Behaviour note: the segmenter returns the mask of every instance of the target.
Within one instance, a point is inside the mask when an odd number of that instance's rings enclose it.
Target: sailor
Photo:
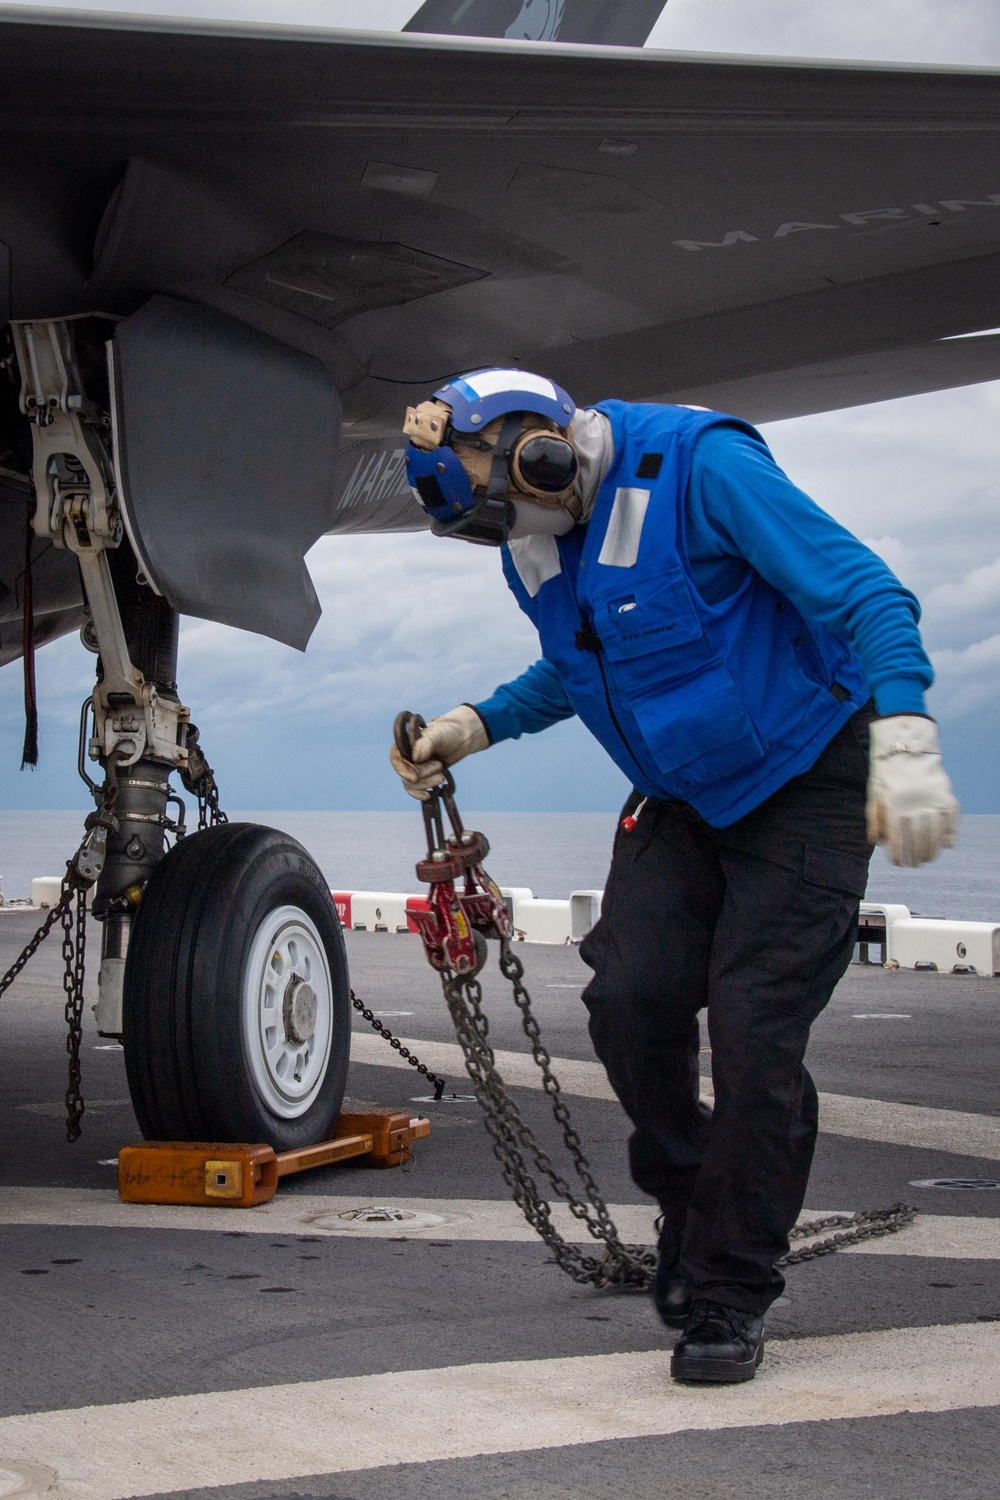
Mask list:
[[[894,864],[920,865],[954,842],[958,810],[923,696],[933,674],[918,633],[919,604],[880,559],[792,484],[752,425],[702,408],[606,401],[581,410],[555,382],[527,372],[490,368],[453,379],[406,415],[408,475],[437,535],[501,548],[506,582],[540,634],[541,659],[479,703],[461,705],[428,723],[408,760],[390,755],[407,791],[419,799],[462,757],[578,714],[634,786],[617,831],[601,918],[579,950],[594,974],[584,993],[593,1044],[634,1127],[629,1147],[632,1178],[662,1209],[655,1300],[664,1323],[682,1329],[670,1367],[680,1380],[731,1382],[752,1379],[763,1350],[763,1315],[785,1285],[776,1265],[803,1204],[817,1132],[819,1099],[803,1061],[810,1028],[851,960],[873,843],[884,843]],[[714,1106],[699,1099],[700,1011],[707,1010]]]

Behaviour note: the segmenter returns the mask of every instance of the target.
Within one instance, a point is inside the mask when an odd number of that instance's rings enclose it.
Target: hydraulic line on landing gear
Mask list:
[[[552,1067],[523,977],[524,967],[512,950],[513,924],[503,896],[482,865],[490,850],[485,835],[464,829],[455,801],[455,781],[448,769],[422,805],[428,850],[416,867],[417,878],[430,885],[426,910],[412,912],[431,965],[441,975],[443,991],[474,1091],[503,1176],[525,1218],[552,1251],[557,1264],[577,1282],[598,1287],[652,1289],[657,1256],[650,1248],[623,1244],[597,1185]],[[557,1124],[583,1190],[578,1194],[559,1173],[510,1098],[496,1065],[478,976],[488,957],[487,939],[498,940],[500,973],[507,979]],[[916,1209],[898,1202],[889,1209],[825,1217],[794,1226],[790,1239],[811,1238],[825,1228],[842,1231],[783,1256],[776,1264],[791,1264],[831,1253],[850,1244],[900,1230],[915,1219]],[[564,1239],[552,1221],[552,1205],[540,1192],[535,1174],[540,1175],[603,1249],[598,1258]],[[411,761],[413,744],[426,722],[418,715],[404,711],[395,721],[395,742],[401,756]],[[445,833],[445,812],[452,830]]]

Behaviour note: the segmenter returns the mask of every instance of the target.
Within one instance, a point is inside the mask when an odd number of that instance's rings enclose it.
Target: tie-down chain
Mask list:
[[[17,958],[0,979],[0,996],[4,995],[58,922],[62,928],[63,983],[67,1029],[68,1083],[65,1097],[67,1138],[71,1144],[80,1138],[85,1105],[82,1097],[80,1054],[85,993],[87,892],[97,882],[105,863],[108,834],[120,827],[115,813],[118,791],[117,758],[108,761],[105,783],[101,788],[85,777],[98,805],[85,819],[85,833],[80,845],[67,864],[58,900]],[[199,830],[228,821],[220,807],[215,775],[197,743],[197,729],[188,726],[189,763],[179,772],[186,789],[198,798]],[[177,822],[166,825],[178,839],[184,837],[183,811]]]
[[[577,1282],[598,1287],[652,1289],[657,1257],[649,1248],[623,1244],[599,1189],[541,1037],[520,959],[512,952],[513,923],[503,896],[482,865],[490,849],[484,834],[465,830],[455,802],[455,782],[448,769],[422,804],[429,853],[416,866],[417,877],[430,886],[425,910],[412,912],[431,965],[440,973],[444,995],[491,1144],[503,1176],[525,1218],[551,1250],[557,1263]],[[510,1097],[495,1063],[478,975],[488,956],[487,938],[499,942],[499,970],[512,986],[513,998],[566,1149],[583,1189],[577,1193],[557,1170]],[[887,1209],[827,1216],[794,1226],[790,1239],[810,1239],[824,1229],[837,1228],[840,1232],[782,1256],[777,1265],[793,1264],[828,1254],[852,1244],[902,1229],[914,1219],[917,1210],[900,1202]],[[536,1175],[542,1177],[603,1249],[598,1257],[565,1240],[553,1223],[551,1202],[540,1192]],[[394,727],[397,749],[408,760],[424,722],[417,714],[401,713]],[[446,813],[452,830],[443,828]]]
[[[0,996],[8,989],[58,922],[62,926],[63,986],[65,997],[64,1013],[67,1026],[68,1080],[65,1097],[67,1138],[71,1143],[79,1139],[85,1106],[82,1098],[80,1053],[84,1002],[87,901],[87,892],[96,881],[103,866],[108,832],[118,827],[113,808],[117,785],[112,774],[106,783],[96,809],[86,818],[84,838],[68,863],[61,884],[60,897],[17,958],[0,979]]]

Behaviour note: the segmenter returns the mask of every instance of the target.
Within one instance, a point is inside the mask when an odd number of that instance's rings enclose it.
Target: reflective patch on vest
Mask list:
[[[561,572],[561,560],[555,536],[544,534],[513,539],[508,544],[509,553],[519,577],[529,596],[534,599],[544,583]]]
[[[637,560],[644,520],[651,494],[650,490],[639,488],[619,488],[616,492],[606,533],[597,561],[603,565],[624,568],[632,568]]]

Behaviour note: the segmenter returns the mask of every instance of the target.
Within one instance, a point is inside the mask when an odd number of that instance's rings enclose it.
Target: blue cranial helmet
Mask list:
[[[434,392],[434,397],[452,407],[451,425],[459,432],[475,432],[500,416],[513,412],[534,412],[548,418],[561,427],[567,426],[574,415],[575,404],[564,390],[546,377],[515,369],[493,368],[464,374]]]
[[[575,403],[561,387],[545,377],[514,369],[490,368],[458,376],[433,392],[433,399],[450,409],[450,416],[429,402],[408,410],[404,431],[412,438],[407,448],[407,476],[431,520],[433,532],[490,545],[503,545],[509,533],[513,510],[507,494],[511,483],[528,497],[553,500],[571,487],[577,471],[576,453],[566,438],[538,428],[522,434],[523,413],[534,413],[565,429],[575,415]],[[493,455],[486,495],[476,495],[466,469],[451,443],[454,437],[474,444],[475,436],[498,418],[506,418],[496,442],[481,445]]]

